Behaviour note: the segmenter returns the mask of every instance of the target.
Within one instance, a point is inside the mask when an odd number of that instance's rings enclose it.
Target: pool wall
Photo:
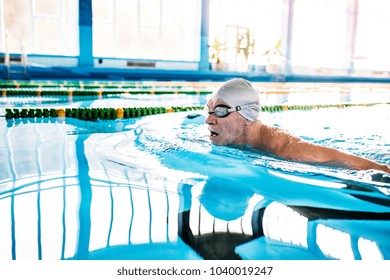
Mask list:
[[[339,76],[335,75],[327,76],[305,75],[294,74],[276,75],[264,73],[244,72],[217,72],[209,70],[186,70],[164,69],[129,69],[107,68],[98,68],[82,66],[73,67],[59,66],[54,67],[50,66],[41,67],[35,66],[27,66],[27,76],[26,80],[36,80],[49,79],[58,80],[71,79],[80,80],[78,79],[101,80],[150,81],[175,81],[179,80],[188,81],[225,81],[229,79],[239,77],[247,79],[254,82],[286,82],[295,83],[304,82],[309,83],[314,82],[337,83],[390,83],[390,77],[384,77],[345,76]],[[0,77],[6,79],[7,71],[5,65],[0,65]],[[24,79],[17,76],[10,79]]]

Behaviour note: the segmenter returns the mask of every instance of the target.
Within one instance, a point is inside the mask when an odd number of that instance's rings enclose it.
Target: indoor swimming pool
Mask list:
[[[145,88],[145,92],[130,93],[122,86],[111,94],[89,95],[74,95],[75,90],[62,86],[65,94],[42,94],[44,89],[31,88],[31,92],[40,94],[10,94],[11,89],[4,90],[0,103],[0,260],[165,260],[237,259],[248,260],[377,260],[390,260],[390,183],[371,181],[367,172],[290,162],[251,148],[220,147],[211,144],[203,110],[194,110],[107,120],[89,120],[66,117],[14,117],[5,119],[6,109],[41,108],[120,108],[204,106],[213,83],[197,88],[184,89],[192,92],[187,94],[170,85],[159,92],[158,86]],[[256,84],[262,91],[261,102],[264,107],[261,118],[264,122],[282,127],[310,142],[332,147],[390,165],[390,91],[380,87],[314,86],[300,85],[290,88]],[[288,110],[286,106],[296,106],[296,110]]]

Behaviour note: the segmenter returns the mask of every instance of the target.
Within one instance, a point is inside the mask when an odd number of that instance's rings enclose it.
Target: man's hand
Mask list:
[[[390,174],[382,171],[376,170],[368,170],[364,175],[364,179],[372,181],[387,183],[390,183]]]

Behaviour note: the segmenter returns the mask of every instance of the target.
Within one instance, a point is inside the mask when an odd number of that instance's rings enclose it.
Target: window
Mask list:
[[[200,38],[201,4],[201,0],[93,0],[93,53],[95,57],[107,57],[141,59],[175,60],[182,61],[198,61],[200,58]]]
[[[360,70],[389,71],[390,69],[390,42],[387,37],[390,27],[390,1],[386,0],[359,0],[358,16],[356,37],[355,58],[355,69]]]
[[[346,59],[345,54],[345,49],[347,25],[347,14],[348,0],[296,0],[294,6],[292,42],[292,53],[291,62],[292,66],[315,68],[331,68],[340,69],[345,68]]]
[[[0,24],[0,35],[3,43],[0,45],[1,51],[7,50],[13,53],[43,54],[64,55],[78,55],[78,0],[0,0],[0,15],[3,21]]]
[[[231,0],[227,1],[221,0],[210,0],[210,29],[209,33],[210,57],[212,62],[216,59],[222,62],[228,63],[230,67],[238,64],[248,63],[256,65],[263,65],[267,63],[267,59],[263,54],[268,50],[274,47],[282,35],[282,1],[278,0]]]

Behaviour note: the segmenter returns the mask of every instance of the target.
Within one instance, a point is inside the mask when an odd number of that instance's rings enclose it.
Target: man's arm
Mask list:
[[[294,136],[279,128],[275,127],[268,127],[264,130],[263,139],[264,139],[263,146],[266,150],[280,157],[299,162],[314,163],[318,163],[332,166],[348,168],[358,170],[362,170],[375,169],[390,173],[390,167],[386,165],[377,163],[373,161],[337,150],[333,148],[326,147],[307,142],[298,137]]]

